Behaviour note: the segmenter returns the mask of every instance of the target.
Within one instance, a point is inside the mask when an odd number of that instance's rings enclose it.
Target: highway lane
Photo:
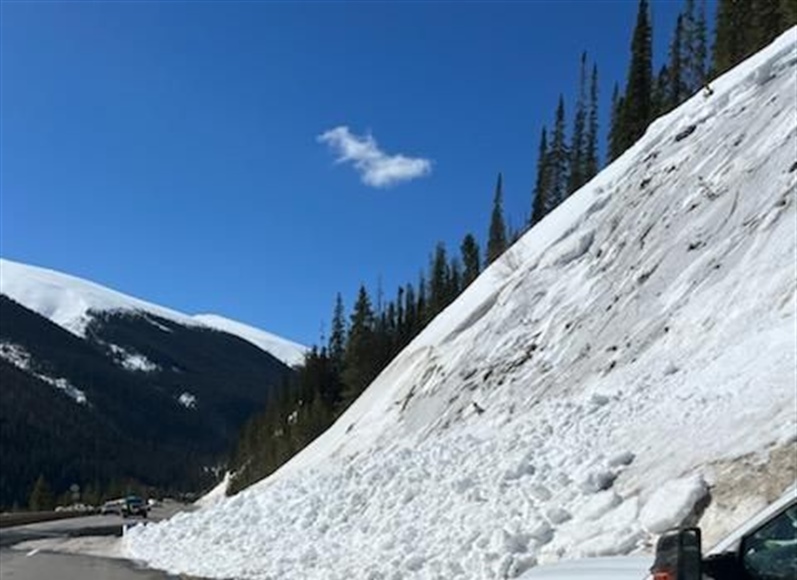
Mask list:
[[[5,580],[161,580],[178,578],[159,571],[144,569],[133,562],[121,558],[118,541],[124,525],[136,525],[142,518],[123,519],[119,516],[92,515],[78,518],[37,523],[0,529],[0,579]],[[192,508],[176,502],[169,502],[150,511],[150,519],[155,521],[169,517],[175,513]]]

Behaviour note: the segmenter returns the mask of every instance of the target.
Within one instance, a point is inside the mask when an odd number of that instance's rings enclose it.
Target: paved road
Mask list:
[[[178,578],[159,571],[143,569],[128,560],[58,552],[63,547],[81,545],[81,551],[98,554],[114,551],[116,538],[122,534],[122,525],[131,523],[139,519],[126,520],[118,516],[89,516],[78,518],[11,527],[0,530],[0,580],[162,580]],[[176,503],[153,509],[150,515],[152,520],[164,519],[186,507]]]

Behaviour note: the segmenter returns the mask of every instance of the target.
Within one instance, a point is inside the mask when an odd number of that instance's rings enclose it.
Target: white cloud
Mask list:
[[[382,151],[373,137],[369,134],[362,136],[358,136],[350,132],[348,126],[340,126],[325,132],[317,137],[318,142],[327,144],[338,156],[337,163],[351,162],[359,172],[364,184],[374,187],[388,187],[395,184],[425,176],[431,173],[432,165],[431,161],[423,158],[411,158],[400,154],[394,155],[389,155]]]

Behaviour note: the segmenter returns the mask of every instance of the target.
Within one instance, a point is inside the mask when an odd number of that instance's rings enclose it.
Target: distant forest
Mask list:
[[[348,316],[340,293],[335,299],[329,337],[310,350],[295,379],[287,379],[259,414],[249,420],[242,430],[229,467],[233,474],[228,494],[233,494],[267,476],[329,427],[403,348],[513,242],[597,174],[601,165],[598,143],[598,67],[584,52],[580,59],[580,77],[571,123],[567,121],[564,96],[559,97],[551,130],[542,129],[528,221],[521,231],[508,231],[503,213],[502,174],[498,174],[484,253],[473,233],[464,235],[457,253],[451,253],[440,242],[416,281],[400,286],[387,301],[379,288],[375,294],[361,286]],[[705,0],[686,0],[675,24],[664,65],[654,72],[652,42],[653,27],[648,0],[639,0],[637,16],[632,36],[626,84],[613,86],[610,124],[606,138],[607,164],[617,158],[642,136],[651,122],[701,91],[710,95],[710,81],[762,48],[797,23],[797,0],[719,0],[714,18],[713,42],[709,43]]]

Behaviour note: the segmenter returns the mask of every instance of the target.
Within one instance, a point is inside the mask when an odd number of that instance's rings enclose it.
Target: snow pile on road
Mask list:
[[[711,465],[753,454],[766,462],[769,452],[795,445],[797,338],[794,331],[797,291],[795,209],[797,182],[797,28],[712,84],[713,96],[699,95],[651,125],[643,139],[528,233],[406,348],[328,431],[271,477],[231,498],[163,523],[136,527],[124,537],[126,554],[161,569],[205,577],[258,579],[439,578],[486,579],[516,577],[540,563],[569,558],[650,551],[656,532],[697,514],[709,488],[723,483]]]
[[[79,337],[84,338],[86,329],[92,318],[92,313],[122,311],[143,314],[150,323],[167,333],[172,331],[146,315],[150,314],[186,326],[208,327],[235,335],[268,352],[289,366],[302,362],[307,348],[291,341],[241,323],[211,314],[192,316],[129,296],[83,279],[47,269],[23,264],[0,258],[0,292]],[[151,363],[142,357],[133,357],[122,357],[121,364],[130,370],[147,372],[153,370]],[[121,349],[115,345],[111,345],[111,349]]]

